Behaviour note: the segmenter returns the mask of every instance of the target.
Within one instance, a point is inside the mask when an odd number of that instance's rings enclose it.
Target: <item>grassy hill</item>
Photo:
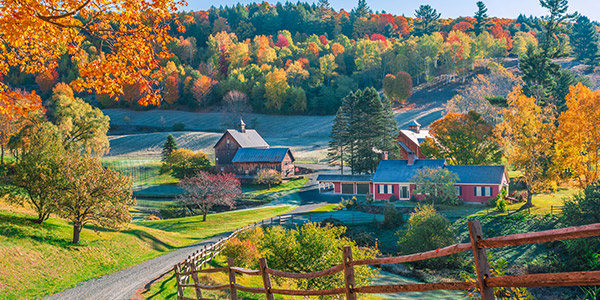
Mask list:
[[[81,245],[70,245],[72,228],[67,221],[57,218],[52,218],[40,225],[30,222],[33,213],[28,209],[8,205],[0,201],[0,269],[0,299],[31,299],[50,295],[72,287],[78,282],[114,272],[153,258],[212,236],[227,232],[242,226],[289,211],[292,207],[282,206],[257,209],[250,211],[237,211],[210,215],[205,223],[196,217],[156,221],[136,222],[119,231],[107,230],[94,231],[88,226],[81,232]]]

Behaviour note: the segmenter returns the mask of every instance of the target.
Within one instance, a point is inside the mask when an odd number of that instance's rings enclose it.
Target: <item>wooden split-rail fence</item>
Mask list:
[[[358,260],[353,260],[351,248],[346,246],[343,250],[343,263],[321,271],[306,273],[292,273],[269,268],[266,259],[262,258],[259,261],[260,270],[254,270],[236,267],[232,258],[228,258],[228,267],[205,269],[201,268],[224,247],[224,242],[217,243],[207,252],[198,254],[175,266],[178,299],[183,300],[207,299],[202,297],[202,290],[230,290],[230,299],[237,300],[237,291],[259,294],[264,294],[267,300],[273,300],[275,294],[282,295],[307,296],[344,295],[347,300],[357,300],[357,294],[373,294],[407,292],[417,292],[437,290],[479,290],[482,300],[495,299],[493,287],[535,287],[600,285],[600,271],[596,271],[511,275],[492,277],[485,249],[590,237],[600,236],[600,223],[582,226],[527,233],[508,235],[484,239],[480,221],[469,221],[470,242],[457,244],[434,250],[415,254],[393,257]],[[355,286],[354,266],[375,265],[412,262],[455,254],[472,250],[477,277],[475,282],[447,282],[414,284]],[[344,286],[325,290],[295,290],[272,288],[271,276],[296,279],[311,279],[335,274],[343,272],[345,282]],[[229,283],[220,285],[204,285],[199,282],[197,274],[214,273],[226,271],[229,275]],[[236,283],[236,273],[262,277],[263,287],[247,287]],[[186,297],[184,292],[188,287],[194,290],[195,298]],[[257,223],[232,233],[232,237],[244,229],[261,223]],[[189,282],[190,277],[194,283]]]

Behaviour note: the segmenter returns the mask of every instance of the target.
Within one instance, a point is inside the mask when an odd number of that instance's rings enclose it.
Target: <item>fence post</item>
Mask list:
[[[476,269],[478,286],[481,296],[481,300],[495,300],[494,292],[493,288],[486,285],[485,280],[490,277],[490,273],[489,264],[487,258],[486,249],[478,247],[477,242],[483,238],[483,234],[480,222],[478,220],[474,220],[468,222],[471,244],[473,252]]]
[[[278,218],[278,225],[281,225],[281,215],[279,215]]]
[[[353,265],[351,265],[352,260],[352,251],[350,246],[345,246],[343,249],[344,272],[345,282],[346,296],[346,300],[356,300],[357,298],[356,294],[353,290],[355,286],[354,269]]]
[[[195,287],[196,295],[197,299],[203,299],[201,289],[198,287],[199,283],[198,275],[195,262],[194,261],[190,261],[190,272],[193,274],[191,274]]]
[[[236,282],[235,275],[235,271],[231,268],[234,267],[234,259],[231,257],[229,257],[228,260],[229,277],[230,285],[230,299],[233,300],[237,300],[237,291],[235,286]]]
[[[184,291],[182,286],[181,285],[180,267],[179,264],[176,264],[175,267],[175,274],[177,286],[177,297],[178,299],[182,299],[184,295]]]
[[[266,297],[267,300],[274,300],[274,296],[271,292],[271,281],[269,275],[266,270],[268,266],[265,258],[260,258],[259,261],[260,268],[264,286]]]
[[[294,224],[294,223],[293,219],[294,215],[291,215],[291,217],[290,224]]]

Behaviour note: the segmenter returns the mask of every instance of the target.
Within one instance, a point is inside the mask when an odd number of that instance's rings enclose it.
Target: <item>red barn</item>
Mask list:
[[[264,140],[256,130],[251,129],[247,129],[243,120],[240,120],[240,130],[228,129],[217,142],[214,147],[215,151],[215,166],[217,171],[234,173],[239,177],[253,177],[262,169],[274,169],[281,172],[282,177],[290,177],[295,175],[295,160],[291,152],[288,148],[270,148],[269,144]]]

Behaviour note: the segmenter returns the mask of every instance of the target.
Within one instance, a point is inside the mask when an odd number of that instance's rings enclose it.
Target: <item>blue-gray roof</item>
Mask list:
[[[236,163],[247,162],[282,162],[285,156],[289,151],[292,162],[294,158],[291,153],[291,151],[287,148],[240,148],[236,153],[232,161],[232,162]]]
[[[425,168],[442,168],[445,164],[445,159],[416,159],[412,165],[408,165],[408,160],[381,160],[373,177],[373,182],[386,183],[407,183],[412,182],[413,177],[417,174],[418,170]]]
[[[317,176],[317,181],[326,182],[332,181],[339,182],[370,182],[372,178],[372,175],[351,175],[331,174],[321,174]]]
[[[497,166],[488,166],[466,165],[446,165],[447,170],[454,173],[458,175],[459,179],[456,183],[469,184],[501,184],[505,173],[505,167],[501,165]]]

